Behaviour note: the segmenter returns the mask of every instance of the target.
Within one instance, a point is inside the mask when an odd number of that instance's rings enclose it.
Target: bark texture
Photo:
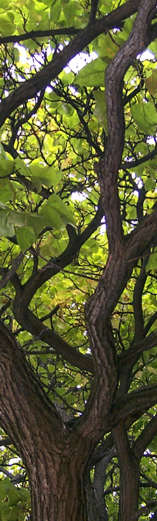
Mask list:
[[[120,488],[121,492],[120,497],[120,504],[118,521],[135,521],[138,517],[138,505],[139,483],[139,465],[138,461],[135,457],[134,451],[130,448],[128,437],[125,428],[123,424],[119,424],[117,428],[114,429],[113,433],[117,450],[118,457],[120,466]]]
[[[86,521],[84,494],[84,471],[91,449],[91,443],[81,438],[75,430],[72,432],[64,425],[58,412],[48,399],[25,359],[22,352],[15,342],[14,338],[1,323],[0,326],[0,421],[1,425],[17,448],[27,469],[31,487],[32,501],[32,521],[55,521],[59,520],[66,521]]]
[[[117,359],[115,341],[111,325],[111,315],[139,257],[144,254],[156,239],[157,225],[157,209],[153,210],[151,215],[146,216],[129,236],[125,238],[122,225],[117,184],[118,171],[121,164],[125,132],[122,92],[124,74],[135,59],[138,53],[144,50],[150,39],[150,29],[151,13],[157,3],[153,0],[132,1],[131,0],[100,20],[95,20],[95,3],[93,9],[90,23],[43,69],[13,92],[0,105],[0,125],[21,104],[33,97],[60,73],[71,58],[77,54],[98,35],[122,23],[124,19],[139,10],[129,39],[118,52],[107,71],[106,78],[106,89],[108,124],[108,138],[104,155],[95,167],[99,179],[101,195],[101,204],[95,217],[83,233],[70,244],[62,255],[54,262],[46,264],[43,269],[34,271],[27,282],[22,287],[14,266],[8,280],[14,285],[16,294],[13,308],[15,317],[18,323],[32,334],[41,338],[72,364],[94,373],[95,378],[92,390],[83,415],[72,428],[65,423],[55,407],[48,399],[12,334],[0,322],[0,423],[17,448],[27,469],[31,487],[32,503],[32,521],[99,521],[107,518],[102,487],[95,473],[95,499],[97,495],[100,506],[99,512],[95,510],[96,519],[92,520],[92,512],[86,510],[85,491],[85,471],[93,450],[105,433],[112,429],[119,461],[121,490],[119,521],[135,521],[137,516],[139,477],[139,460],[135,458],[136,451],[130,447],[126,430],[140,413],[156,403],[157,387],[133,393],[126,397],[120,393],[127,391],[126,382],[123,376],[124,365],[129,370],[137,360],[141,348],[143,351],[144,331],[140,310],[141,303],[135,290],[134,299],[134,308],[142,325],[142,336],[135,335],[135,344]],[[105,216],[109,250],[107,262],[96,289],[86,306],[86,321],[92,353],[92,357],[85,356],[61,339],[54,331],[50,331],[29,309],[29,304],[37,289],[72,261],[76,252],[101,222],[101,216]],[[157,428],[154,421],[139,442],[140,452]],[[143,289],[145,280],[143,274],[140,283]],[[99,466],[99,476],[103,466],[103,460]],[[150,345],[157,339],[150,337]]]

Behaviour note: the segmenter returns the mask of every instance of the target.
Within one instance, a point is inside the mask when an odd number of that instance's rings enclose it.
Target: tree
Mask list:
[[[20,0],[1,1],[0,20],[1,103],[0,108],[1,142],[0,149],[0,296],[0,409],[1,443],[0,521],[113,521],[134,521],[148,518],[157,519],[156,480],[157,445],[157,386],[156,382],[157,360],[156,296],[157,292],[156,262],[157,256],[156,159],[157,45],[156,1],[93,0],[81,3],[76,0],[25,0],[24,6]]]

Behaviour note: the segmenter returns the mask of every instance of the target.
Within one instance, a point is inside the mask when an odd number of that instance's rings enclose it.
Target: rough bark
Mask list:
[[[54,521],[59,520],[68,521],[87,521],[85,502],[83,492],[83,476],[81,476],[80,466],[76,464],[78,457],[76,457],[69,448],[67,455],[59,458],[52,462],[52,456],[50,457],[49,453],[41,448],[40,458],[36,463],[35,472],[30,476],[32,497],[32,517],[33,521]]]
[[[130,447],[126,432],[120,420],[129,421],[156,401],[154,390],[140,391],[129,396],[119,402],[120,408],[115,401],[118,378],[118,367],[114,340],[110,320],[111,315],[138,259],[152,243],[156,236],[157,224],[157,210],[143,220],[126,240],[123,234],[117,185],[117,178],[122,156],[125,130],[122,97],[122,85],[124,74],[139,52],[142,52],[149,41],[148,22],[152,10],[156,4],[155,0],[139,2],[129,2],[103,19],[89,25],[44,69],[33,78],[24,83],[1,104],[0,115],[0,125],[4,122],[5,118],[22,103],[32,97],[58,75],[71,57],[75,55],[99,34],[106,31],[130,14],[134,13],[139,8],[138,15],[128,42],[119,51],[107,71],[106,80],[108,124],[108,139],[104,157],[96,168],[99,178],[103,210],[105,216],[109,246],[109,257],[102,276],[94,293],[86,306],[87,327],[92,348],[93,360],[75,352],[53,332],[44,327],[38,318],[34,316],[28,308],[31,299],[41,285],[72,260],[74,255],[58,259],[58,264],[48,265],[31,277],[22,288],[17,277],[12,274],[12,279],[16,292],[16,298],[14,304],[14,313],[17,320],[21,325],[35,335],[42,333],[42,337],[48,343],[54,344],[54,348],[72,363],[82,367],[85,362],[87,370],[95,370],[95,382],[84,413],[77,427],[70,430],[63,422],[54,405],[50,402],[26,361],[22,352],[9,332],[0,324],[0,423],[17,448],[27,469],[30,481],[32,500],[32,521],[87,521],[84,493],[84,478],[86,465],[93,449],[105,432],[115,426],[113,431],[119,460],[121,475],[121,492],[119,521],[132,521],[136,520],[139,482],[139,468],[133,451]],[[135,348],[125,356],[135,356]]]
[[[55,521],[59,520],[66,521],[86,521],[85,503],[83,492],[84,470],[91,448],[90,442],[80,438],[75,430],[71,432],[63,423],[54,405],[48,400],[39,383],[25,359],[23,354],[10,333],[1,323],[0,328],[0,392],[1,396],[0,405],[0,423],[16,447],[26,467],[30,481],[32,501],[32,521]]]
[[[87,511],[88,511],[88,521],[108,521],[109,519],[105,499],[104,488],[105,490],[106,474],[107,466],[112,459],[115,454],[115,450],[113,448],[110,450],[105,449],[103,457],[98,459],[98,461],[95,461],[94,470],[94,476],[91,482],[90,475],[90,469],[88,469],[87,479],[86,484]]]
[[[129,441],[123,424],[119,424],[113,431],[113,435],[115,440],[120,468],[120,499],[119,514],[118,521],[135,521],[137,518],[138,505],[139,483],[139,463],[135,456],[135,455],[129,444]]]
[[[0,423],[16,447],[27,469],[31,487],[32,505],[32,521],[73,521],[87,521],[90,510],[86,511],[86,504],[84,492],[85,488],[85,472],[87,464],[94,447],[92,436],[92,428],[97,430],[99,426],[78,422],[78,427],[68,427],[63,421],[55,407],[48,399],[41,386],[39,381],[26,361],[22,351],[17,345],[12,334],[0,322]],[[129,516],[131,512],[125,502],[125,498],[134,490],[134,471],[138,472],[135,463],[130,457],[130,453],[127,448],[126,437],[115,427],[115,438],[121,466],[123,463],[124,453],[126,449],[125,469],[122,468],[122,478],[128,473],[128,485],[122,480],[122,512]],[[103,492],[103,485],[105,477],[100,482],[96,471],[94,483],[95,491],[92,500],[95,510],[96,520],[102,520],[104,503]],[[147,442],[151,439],[156,427],[153,422],[147,435]],[[120,517],[121,520],[130,521],[131,517]],[[102,469],[106,464],[106,456],[102,462]],[[104,520],[108,519],[104,507]],[[138,443],[146,443],[145,437]],[[146,404],[146,395],[142,399]],[[109,431],[112,425],[108,422]],[[151,406],[149,400],[147,406]],[[134,402],[137,402],[136,396]]]

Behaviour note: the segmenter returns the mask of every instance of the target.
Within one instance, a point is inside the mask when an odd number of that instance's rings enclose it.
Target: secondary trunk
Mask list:
[[[115,441],[120,468],[120,497],[119,512],[118,521],[135,521],[138,517],[138,507],[139,485],[139,462],[130,446],[127,434],[124,425],[120,423],[113,431],[113,434]]]

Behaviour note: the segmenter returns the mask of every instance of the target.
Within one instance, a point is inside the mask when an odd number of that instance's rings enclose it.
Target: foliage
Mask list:
[[[130,36],[140,3],[112,0],[95,2],[71,0],[25,0],[24,4],[19,0],[0,1],[0,93],[1,97],[0,116],[0,276],[0,309],[1,319],[16,338],[50,400],[54,403],[65,422],[74,423],[83,416],[93,384],[92,346],[84,310],[97,288],[110,254],[109,218],[103,201],[101,167],[110,133],[108,122],[110,116],[106,104],[105,75],[114,58]],[[157,519],[156,481],[157,447],[157,425],[150,435],[152,422],[156,426],[157,324],[156,297],[157,293],[156,186],[157,71],[156,14],[153,10],[147,53],[138,53],[124,72],[122,92],[125,123],[125,138],[116,182],[126,249],[130,237],[146,224],[145,239],[137,246],[136,257],[130,260],[130,271],[121,288],[116,290],[110,318],[117,359],[118,375],[117,387],[111,405],[113,409],[108,430],[104,422],[103,436],[98,439],[87,470],[90,486],[94,482],[96,491],[98,466],[102,465],[101,483],[104,494],[103,498],[104,520],[112,521],[118,518],[118,507],[121,490],[119,473],[121,466],[117,446],[116,424],[122,421],[128,436],[128,443],[136,455],[140,451],[140,482],[138,516],[139,521],[149,518]],[[25,521],[28,517],[30,506],[27,476],[18,453],[5,432],[1,430],[0,487],[0,521]],[[116,203],[113,197],[109,211],[116,222]],[[115,403],[125,403],[125,412],[118,415]],[[146,225],[152,215],[152,235]],[[108,16],[108,26],[98,26],[99,19],[105,22]],[[143,389],[146,394],[145,406],[140,398]],[[94,9],[97,9],[97,19],[94,23]],[[93,520],[89,513],[89,521],[99,521],[99,517]],[[128,400],[135,397],[135,403]],[[145,441],[142,446],[142,435]]]

